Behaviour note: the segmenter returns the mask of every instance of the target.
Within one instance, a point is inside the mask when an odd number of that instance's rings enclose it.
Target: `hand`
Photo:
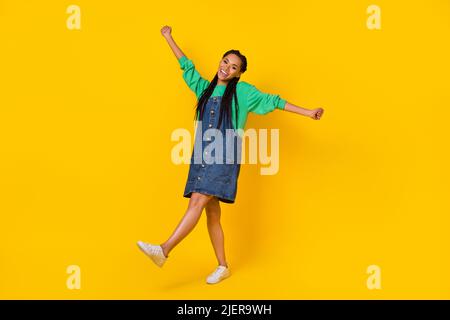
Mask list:
[[[318,108],[311,110],[311,111],[309,116],[313,119],[316,120],[320,120],[320,119],[324,112],[324,109],[322,108]]]
[[[171,36],[171,32],[172,30],[170,26],[165,26],[161,29],[161,33],[164,38],[167,38]]]

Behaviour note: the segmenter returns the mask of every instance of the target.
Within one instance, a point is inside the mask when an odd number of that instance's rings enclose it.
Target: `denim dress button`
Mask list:
[[[210,144],[211,136],[204,137],[204,133],[210,128],[218,125],[218,120],[214,115],[216,102],[220,103],[222,97],[210,97],[204,107],[203,118],[197,127],[195,141],[190,163],[188,177],[183,196],[189,199],[194,192],[215,196],[220,201],[227,203],[234,203],[237,192],[237,185],[240,169],[240,162],[238,160],[241,150],[242,139],[237,134],[232,143],[230,144],[225,141],[226,133],[226,129],[232,129],[228,126],[228,122],[223,118],[219,129],[222,134],[223,147],[222,158],[216,158],[218,150],[220,144],[212,151],[211,158],[212,163],[206,166],[203,162],[202,154],[207,155],[206,146]],[[230,148],[235,149],[230,152]],[[197,151],[196,148],[202,148]]]

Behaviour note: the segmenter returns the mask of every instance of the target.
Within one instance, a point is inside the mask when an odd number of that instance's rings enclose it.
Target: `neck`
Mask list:
[[[229,82],[225,82],[219,79],[218,78],[217,85],[227,85],[228,83]]]

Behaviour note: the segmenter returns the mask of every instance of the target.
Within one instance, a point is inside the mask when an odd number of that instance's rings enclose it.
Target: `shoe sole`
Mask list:
[[[161,268],[163,266],[161,265],[160,265],[154,260],[152,256],[147,253],[144,248],[145,247],[142,247],[140,242],[138,242],[137,245],[140,250],[148,257],[149,257],[154,264]]]

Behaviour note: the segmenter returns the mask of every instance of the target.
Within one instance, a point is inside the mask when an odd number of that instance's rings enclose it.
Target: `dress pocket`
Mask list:
[[[214,182],[222,184],[229,184],[232,182],[234,175],[234,165],[228,164],[215,164],[209,168],[209,176],[211,181]]]

